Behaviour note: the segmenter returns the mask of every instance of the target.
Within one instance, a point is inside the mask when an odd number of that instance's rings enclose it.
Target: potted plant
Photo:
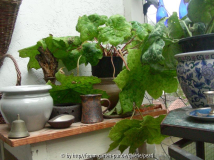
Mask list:
[[[76,116],[76,121],[80,121],[81,113],[81,109],[79,104],[81,103],[80,95],[84,94],[95,93],[99,93],[106,97],[108,96],[104,91],[95,89],[93,89],[93,84],[100,83],[100,80],[96,77],[88,76],[73,76],[75,74],[65,75],[61,68],[58,72],[58,64],[61,60],[65,66],[69,70],[77,67],[77,59],[69,56],[70,51],[80,46],[81,42],[79,37],[54,37],[51,35],[39,41],[38,41],[36,45],[20,50],[19,49],[20,57],[26,58],[24,57],[30,57],[28,65],[28,69],[34,68],[37,69],[42,68],[44,75],[44,79],[52,86],[52,90],[50,92],[56,106],[60,104],[60,107],[54,107],[52,117],[56,116],[55,112],[64,113],[68,113],[72,114]],[[83,48],[86,49],[86,52],[90,50],[91,48],[84,44]],[[62,85],[56,85],[55,80],[59,81]]]
[[[92,15],[79,17],[76,29],[80,33],[80,37],[77,36],[73,37],[53,37],[52,35],[37,42],[35,46],[23,49],[19,51],[21,57],[30,57],[30,60],[28,64],[28,69],[33,68],[37,69],[42,67],[44,75],[46,81],[50,80],[54,85],[55,81],[54,80],[58,65],[58,61],[62,61],[66,68],[70,70],[77,68],[77,74],[78,72],[80,64],[86,64],[90,63],[92,66],[96,66],[99,62],[99,70],[101,65],[106,57],[109,61],[102,72],[106,73],[110,67],[112,72],[107,74],[107,77],[114,77],[121,71],[116,68],[122,68],[122,62],[123,62],[129,71],[127,64],[124,57],[128,52],[127,47],[131,42],[133,48],[138,48],[143,41],[144,37],[149,33],[152,28],[150,25],[146,24],[146,28],[145,26],[137,22],[127,22],[123,16],[119,15],[114,15],[110,17],[94,14]],[[94,85],[94,88],[99,89],[105,89],[110,96],[109,98],[112,103],[112,108],[115,106],[118,100],[119,89],[112,80],[114,78],[104,78],[100,80],[104,83]],[[119,62],[121,66],[117,67],[118,57],[121,62]]]
[[[207,25],[209,32],[214,30],[210,28],[213,24],[213,1],[209,0],[205,1],[196,0],[192,0],[189,5],[189,18],[185,17],[179,21],[177,14],[175,13],[168,18],[168,29],[162,24],[164,22],[156,24],[153,31],[146,38],[142,47],[142,52],[133,50],[129,50],[128,63],[129,71],[125,69],[118,75],[115,81],[121,90],[120,95],[120,105],[117,105],[115,109],[119,115],[120,114],[130,112],[133,108],[133,103],[135,104],[134,107],[138,109],[142,102],[143,96],[146,90],[152,97],[157,98],[161,95],[163,90],[169,92],[175,91],[177,87],[177,82],[175,78],[176,74],[176,65],[178,64],[177,71],[179,81],[183,90],[186,91],[186,96],[190,95],[191,99],[188,100],[192,106],[192,99],[196,101],[200,100],[201,97],[204,98],[202,89],[211,90],[214,83],[212,82],[214,75],[212,63],[207,61],[207,58],[211,57],[209,51],[198,56],[196,55],[191,56],[182,52],[182,48],[178,43],[180,39],[205,32],[200,32],[206,25],[199,23],[192,23],[195,22],[201,22],[199,21],[191,21],[191,19],[202,17],[202,21],[205,13],[209,20],[211,25]],[[134,153],[136,149],[141,146],[144,142],[151,143],[161,142],[161,140],[165,137],[160,134],[160,124],[162,120],[160,115],[159,119],[154,119],[151,117],[146,116],[141,120],[122,120],[114,126],[110,132],[109,136],[113,142],[109,147],[109,151],[118,148],[122,152],[129,147],[129,152]],[[180,55],[175,58],[173,56],[181,52],[185,56]],[[189,87],[194,87],[198,89],[198,93]],[[200,81],[194,81],[192,77],[196,77]],[[195,58],[202,59],[199,63]],[[183,61],[187,59],[193,60],[188,62]],[[149,129],[145,127],[154,127]],[[201,13],[201,16],[196,15]],[[176,62],[178,58],[179,63]],[[132,55],[135,55],[136,59]]]
[[[214,84],[213,75],[214,70],[213,69],[213,53],[214,46],[213,48],[214,38],[214,8],[213,1],[208,0],[204,1],[196,0],[191,0],[188,7],[188,16],[184,19],[180,20],[181,27],[186,34],[187,38],[180,39],[179,43],[181,46],[183,53],[175,56],[179,63],[177,69],[178,79],[185,94],[192,107],[195,108],[208,107],[204,92],[214,89],[213,84]]]
[[[133,42],[127,45],[128,50],[127,63],[130,71],[126,69],[122,70],[118,76],[114,80],[118,86],[121,90],[119,95],[120,103],[113,109],[119,114],[125,114],[133,111],[138,110],[141,105],[146,91],[154,98],[158,98],[162,95],[163,91],[167,93],[175,92],[177,90],[178,84],[176,77],[176,66],[177,62],[173,55],[180,53],[181,49],[179,45],[177,40],[171,37],[172,32],[171,28],[175,25],[174,20],[178,20],[177,15],[175,14],[169,18],[168,23],[168,27],[164,26],[165,19],[158,22],[147,36],[143,39],[143,43],[139,47],[139,49],[133,48],[131,47]],[[110,145],[108,152],[118,147],[118,149],[122,152],[129,147],[129,152],[134,153],[136,149],[144,143],[159,143],[166,137],[160,133],[160,124],[164,117],[164,114],[156,118],[149,116],[142,117],[142,120],[138,120],[130,119],[122,120],[115,125],[112,129],[109,134],[110,139],[114,142]]]
[[[111,109],[118,103],[120,89],[117,86],[113,80],[117,75],[121,72],[123,63],[124,63],[125,67],[129,70],[124,56],[128,54],[127,46],[131,43],[133,48],[138,48],[143,41],[144,37],[149,33],[152,27],[146,23],[147,27],[144,27],[144,25],[137,22],[127,22],[123,16],[119,15],[114,15],[108,18],[105,16],[100,16],[96,14],[91,15],[79,17],[76,29],[80,34],[80,39],[85,42],[90,41],[93,45],[93,43],[97,44],[96,47],[102,49],[102,55],[99,60],[98,64],[92,64],[92,75],[101,78],[101,84],[94,85],[95,88],[106,90],[109,96],[109,100],[111,101]]]
[[[205,50],[210,50],[214,49],[213,45],[214,41],[214,27],[213,29],[214,23],[214,4],[212,0],[201,1],[199,0],[192,0],[189,2],[188,9],[188,13],[187,18],[183,21],[186,21],[185,29],[186,29],[188,34],[188,38],[184,37],[186,38],[181,39],[179,43],[182,47],[183,52],[189,52]]]
[[[79,64],[83,63],[95,65],[103,56],[103,52],[111,53],[111,57],[116,54],[124,60],[123,55],[128,53],[126,66],[118,75],[114,80],[120,89],[121,91],[119,95],[120,99],[118,105],[109,113],[116,112],[119,116],[133,111],[134,108],[138,108],[142,102],[146,91],[155,98],[161,96],[163,90],[167,92],[171,92],[176,91],[178,83],[175,77],[176,73],[175,69],[176,65],[174,55],[180,52],[177,41],[169,37],[170,29],[165,27],[164,20],[161,21],[154,27],[148,24],[141,24],[137,22],[124,22],[124,19],[118,15],[110,17],[105,23],[105,25],[98,20],[107,19],[96,15],[89,18],[85,16],[83,22],[89,25],[90,30],[88,33],[88,28],[77,25],[77,29],[81,32],[85,29],[86,31],[80,34],[80,38],[74,37],[68,37],[71,41],[63,41],[67,38],[54,38],[50,35],[51,43],[48,40],[46,46],[43,41],[36,43],[47,48],[53,52],[52,54],[58,56],[57,59],[63,60],[63,63],[68,62],[67,69],[70,64],[70,69],[75,68],[77,63],[77,70]],[[146,116],[143,120],[123,120],[116,125],[112,130],[109,135],[114,142],[112,144],[109,151],[113,149],[119,145],[121,151],[131,145],[131,153],[139,145],[147,139],[147,143],[160,143],[165,136],[160,134],[160,123],[164,116],[160,116],[157,120],[150,116]],[[67,76],[59,72],[56,73],[56,79],[61,82],[61,85],[57,85],[53,84],[49,81],[48,83],[52,85],[53,89],[51,92],[52,97],[57,100],[62,97],[63,99],[70,100],[69,93],[73,93],[75,100],[79,97],[76,93],[79,91],[89,92],[91,88],[90,82],[98,82],[95,76],[85,83],[83,80],[87,78],[71,75]],[[143,134],[135,134],[141,136],[145,133],[144,137],[139,144],[125,144],[120,141],[124,138],[132,137],[128,134],[124,135],[129,129],[133,129],[133,133],[139,132]],[[65,46],[69,47],[63,52],[57,52],[59,47],[63,48]],[[153,133],[143,132],[148,129],[151,129],[154,133],[155,137],[151,136]],[[122,135],[118,138],[114,139],[112,135],[120,133]],[[20,52],[20,56],[23,57],[30,52]],[[53,47],[57,47],[52,50],[46,47],[49,43]],[[118,127],[121,125],[126,128],[123,130],[117,131]],[[121,23],[128,27],[124,33],[124,25],[120,26]],[[88,35],[92,35],[91,33],[97,34],[97,36],[87,37]],[[112,42],[111,48],[105,43]],[[90,21],[93,21],[96,25],[92,25]],[[72,92],[68,92],[70,88],[73,89]],[[35,60],[35,55],[30,57]],[[169,22],[169,26],[174,24]],[[132,33],[127,34],[128,30]],[[34,49],[38,50],[38,46]],[[172,50],[176,52],[168,52]],[[148,121],[150,125],[146,125]],[[110,36],[106,33],[111,33]],[[84,84],[85,88],[81,86]],[[123,32],[120,34],[121,29]],[[121,54],[122,50],[125,51]],[[66,56],[71,59],[65,58]],[[119,26],[119,29],[115,29]],[[84,39],[85,35],[87,38]],[[121,36],[123,34],[126,36]]]

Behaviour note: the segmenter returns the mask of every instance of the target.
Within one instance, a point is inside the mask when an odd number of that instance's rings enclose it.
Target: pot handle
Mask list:
[[[21,72],[20,71],[17,63],[13,56],[9,54],[5,54],[2,56],[0,56],[0,63],[2,61],[3,64],[3,60],[7,57],[10,58],[13,62],[14,63],[17,74],[17,79],[16,86],[20,86],[21,84]]]
[[[105,98],[101,98],[100,101],[108,101],[109,104],[107,108],[102,112],[104,114],[109,108],[110,110],[110,107],[111,103],[109,99]],[[104,105],[104,107],[105,107],[105,106]]]

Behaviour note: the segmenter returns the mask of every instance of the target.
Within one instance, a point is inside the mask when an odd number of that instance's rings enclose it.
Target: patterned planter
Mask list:
[[[207,51],[201,51],[193,52],[178,54],[174,57],[178,60],[177,71],[177,76],[182,89],[193,109],[194,108],[208,107],[205,95],[204,93],[205,91],[214,90],[214,50],[209,50]]]

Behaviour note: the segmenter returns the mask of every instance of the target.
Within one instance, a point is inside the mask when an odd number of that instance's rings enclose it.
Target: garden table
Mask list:
[[[180,108],[172,111],[168,113],[164,120],[162,121],[161,126],[161,133],[167,135],[171,136],[178,137],[194,141],[196,142],[196,155],[201,158],[205,160],[204,147],[204,142],[213,143],[214,143],[214,122],[212,121],[206,122],[201,120],[197,120],[187,115],[186,112],[192,109],[193,108],[187,107],[183,107],[185,108]],[[169,149],[169,153],[170,155],[170,151]]]
[[[115,125],[121,118],[116,118],[114,119],[106,119],[102,122],[91,124],[84,124],[80,122],[74,123],[68,128],[62,129],[53,129],[48,125],[43,129],[34,132],[30,132],[30,136],[25,138],[17,139],[9,139],[8,136],[9,131],[7,124],[0,124],[0,135],[1,149],[3,153],[3,148],[5,148],[16,157],[21,160],[50,160],[54,159],[58,160],[69,159],[79,159],[78,155],[82,156],[99,155],[105,154],[108,150],[109,146],[112,141],[108,137],[109,132],[111,127]],[[150,112],[145,115],[157,116],[168,112],[165,110],[159,110],[154,112]],[[137,119],[141,119],[141,116],[136,115],[132,118]],[[0,159],[4,159],[3,154]]]

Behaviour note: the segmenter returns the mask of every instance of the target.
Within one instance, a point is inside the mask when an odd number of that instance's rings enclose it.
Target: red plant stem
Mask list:
[[[112,53],[112,50],[114,46],[111,46],[111,47],[107,53],[108,56],[109,54],[111,55],[114,54]],[[112,54],[111,53],[112,53]]]
[[[124,50],[126,46],[132,42],[136,36],[133,37],[133,38],[129,40],[121,50],[122,52]]]
[[[99,45],[103,51],[104,55],[107,56],[107,55],[104,48],[100,43]],[[97,42],[99,41],[95,38],[93,39]]]
[[[125,60],[123,56],[117,51],[116,47],[114,47],[114,49],[118,56],[120,56],[124,63],[126,67],[126,69],[130,71],[130,69],[129,69]]]
[[[123,52],[123,56],[124,56],[129,53],[128,52],[128,51],[127,50]]]
[[[113,55],[111,55],[111,61],[113,68],[113,78],[115,78],[115,67],[113,61]]]

